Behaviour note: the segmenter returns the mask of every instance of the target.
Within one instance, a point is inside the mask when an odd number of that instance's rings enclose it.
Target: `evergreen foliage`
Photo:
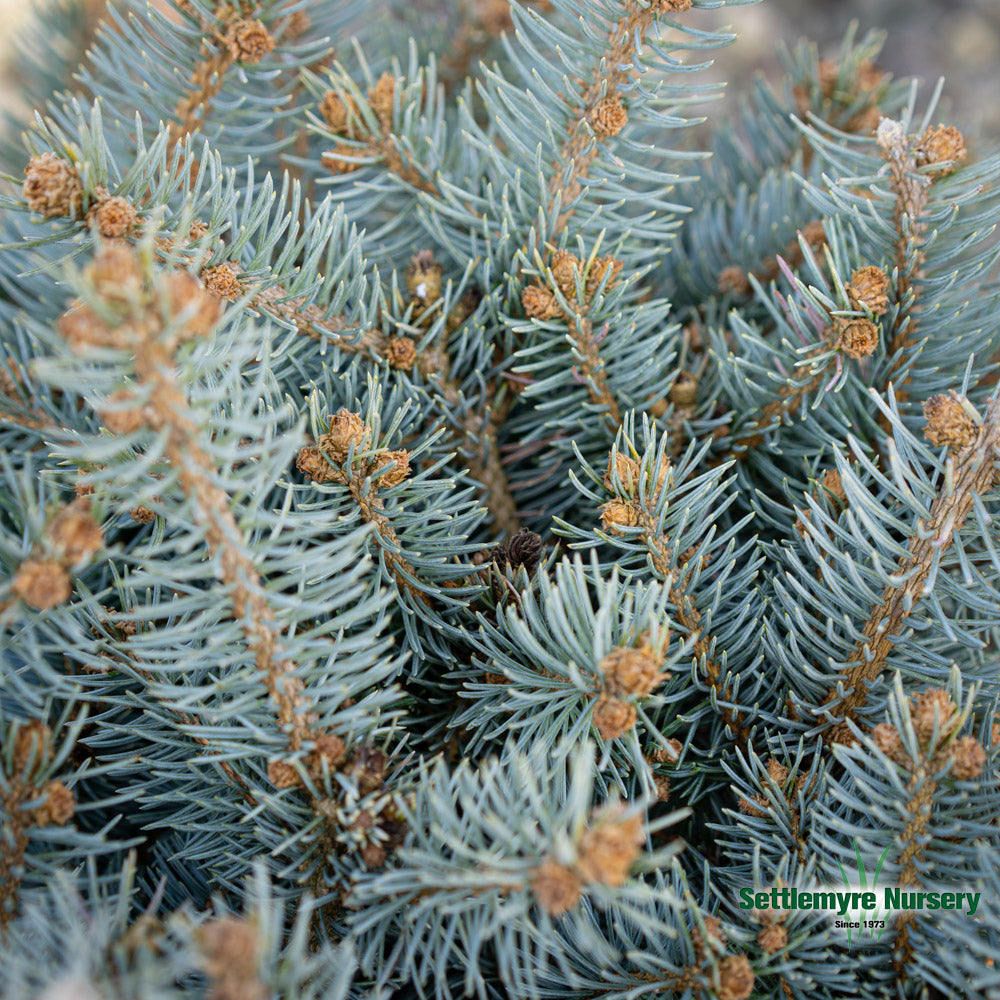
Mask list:
[[[5,1000],[346,1000],[350,998],[860,998],[1000,995],[999,685],[1000,639],[999,159],[939,120],[938,98],[877,68],[881,37],[847,35],[838,61],[800,45],[776,86],[758,80],[733,117],[706,115],[717,92],[698,75],[733,34],[707,28],[706,12],[739,0],[231,0],[57,0],[23,46],[24,99],[38,108],[33,121],[7,124],[0,154],[0,852],[0,992]],[[823,912],[745,909],[739,890],[838,885],[858,865],[907,891],[981,891],[978,913],[893,911],[881,935],[846,936]]]

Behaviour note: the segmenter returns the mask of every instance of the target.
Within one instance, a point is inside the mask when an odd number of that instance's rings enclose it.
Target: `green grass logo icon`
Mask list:
[[[869,886],[863,858],[856,836],[854,844],[858,872],[857,883],[861,891],[876,891],[878,879],[891,845],[887,846],[879,858],[872,877],[871,885]],[[866,916],[861,922],[862,928],[867,925],[875,941],[879,940],[884,929],[884,921],[879,919],[881,910],[877,909],[870,916]],[[838,865],[846,888],[851,889],[852,885],[843,864],[838,861]],[[848,945],[851,946],[853,930],[849,927],[847,931]]]

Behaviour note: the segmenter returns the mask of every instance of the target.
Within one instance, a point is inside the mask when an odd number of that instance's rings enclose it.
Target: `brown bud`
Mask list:
[[[692,927],[690,934],[692,944],[700,961],[704,961],[707,956],[706,945],[706,937],[708,950],[719,953],[724,952],[727,941],[727,937],[721,922],[717,917],[710,915],[704,915],[702,919],[704,924],[706,934],[703,936],[701,928],[697,926]]]
[[[369,103],[383,129],[391,132],[396,88],[396,81],[391,74],[384,72],[380,77],[374,87],[369,90],[368,95]]]
[[[297,770],[290,764],[284,761],[273,761],[268,766],[268,778],[275,787],[281,789],[293,787],[301,783],[301,778]]]
[[[112,393],[105,402],[113,404],[121,404],[121,409],[117,405],[112,409],[100,409],[99,414],[104,425],[110,432],[117,434],[131,434],[143,427],[146,423],[140,406],[134,405],[136,400],[134,393],[127,389],[119,389]]]
[[[233,59],[252,64],[259,62],[274,49],[275,41],[261,20],[237,19],[230,26],[226,33],[225,40]]]
[[[597,136],[604,137],[609,137],[618,135],[626,125],[628,118],[626,110],[618,98],[609,96],[602,99],[588,113],[588,120]]]
[[[14,776],[30,781],[33,774],[49,760],[51,755],[50,743],[52,731],[41,721],[33,719],[18,726],[14,742],[13,764]]]
[[[368,842],[362,849],[360,853],[362,861],[369,870],[378,868],[385,864],[388,856],[386,849],[381,844],[374,842]]]
[[[156,515],[152,509],[143,505],[139,505],[130,509],[129,513],[131,518],[135,523],[142,524],[148,524],[155,520]]]
[[[622,886],[627,879],[630,869],[639,856],[642,846],[645,842],[645,834],[641,816],[635,814],[625,817],[623,808],[619,807],[606,812],[581,838],[578,850],[578,869],[585,882],[597,882],[610,886]]]
[[[386,343],[385,356],[392,368],[399,370],[408,370],[412,368],[417,359],[417,349],[416,344],[412,338],[404,336],[392,338]]]
[[[53,780],[46,783],[44,790],[46,797],[44,804],[35,809],[32,815],[33,823],[40,827],[52,825],[65,826],[73,816],[75,812],[75,799],[73,791],[66,786],[62,781]]]
[[[638,510],[631,504],[616,500],[612,500],[601,506],[601,517],[605,530],[611,534],[621,534],[620,529],[638,526],[641,522]]]
[[[986,761],[986,753],[981,744],[972,736],[967,735],[959,738],[949,747],[952,764],[951,775],[960,780],[971,780],[980,776]]]
[[[102,247],[86,271],[87,276],[92,283],[96,292],[104,299],[113,302],[127,302],[136,298],[142,292],[144,281],[143,265],[132,247],[115,244],[110,244]]]
[[[611,256],[602,256],[594,259],[590,265],[587,275],[586,284],[587,295],[591,296],[595,293],[607,276],[607,288],[611,288],[617,283],[619,274],[623,267],[623,262]]]
[[[783,924],[774,923],[761,929],[757,936],[757,941],[760,947],[768,954],[774,954],[786,946],[788,938],[787,931]]]
[[[920,138],[915,148],[916,158],[918,165],[933,164],[942,164],[931,171],[931,175],[936,178],[946,176],[954,172],[958,163],[967,158],[967,152],[962,134],[957,128],[940,125],[928,127]]]
[[[562,312],[555,295],[549,288],[535,285],[529,285],[522,291],[522,306],[527,317],[532,319],[547,320],[559,317]]]
[[[581,263],[579,257],[564,249],[560,249],[553,253],[550,265],[550,269],[557,285],[567,299],[575,298],[576,279]]]
[[[96,225],[101,235],[106,238],[111,239],[121,238],[128,235],[138,224],[138,214],[130,201],[124,197],[114,196],[104,198],[88,212],[87,217],[88,222]]]
[[[922,746],[926,747],[932,738],[936,728],[939,741],[947,738],[960,723],[955,705],[949,693],[945,689],[933,688],[915,694],[910,700],[910,712],[913,728]]]
[[[834,469],[829,469],[824,472],[821,482],[822,487],[841,505],[847,504],[847,497],[840,473]]]
[[[205,961],[204,970],[214,979],[223,979],[237,976],[242,979],[252,977],[257,955],[257,935],[253,926],[244,920],[233,917],[224,917],[205,922],[197,931],[197,938]]]
[[[359,413],[342,408],[330,418],[329,432],[320,436],[318,443],[320,447],[335,463],[342,464],[346,462],[352,446],[359,451],[366,448],[370,439],[370,433]]]
[[[696,403],[699,383],[698,378],[688,372],[680,372],[670,391],[670,400],[677,408],[691,407]]]
[[[682,12],[690,10],[692,6],[692,0],[651,0],[650,9],[653,13],[660,14],[676,12]]]
[[[640,698],[647,697],[665,680],[669,678],[669,674],[659,670],[663,662],[662,657],[656,655],[648,645],[644,644],[639,648],[620,647],[613,650],[601,659],[599,666],[608,692],[614,695],[634,696]]]
[[[52,152],[45,152],[31,158],[26,166],[22,192],[30,210],[47,218],[57,216],[76,218],[79,214],[82,206],[84,191],[82,182],[75,167]]]
[[[869,356],[875,351],[879,341],[879,328],[869,319],[846,317],[835,317],[833,321],[832,330],[834,338],[834,346],[852,358],[859,359]]]
[[[633,727],[637,719],[637,712],[633,704],[603,693],[598,699],[593,711],[593,722],[603,740],[610,741],[618,738]]]
[[[581,881],[573,870],[552,860],[548,860],[533,871],[530,882],[531,888],[539,905],[550,915],[556,917],[562,916],[576,905],[581,895]]]
[[[70,599],[72,592],[70,576],[60,563],[53,560],[30,559],[22,563],[14,579],[12,588],[15,595],[30,606],[38,610],[50,609]]]
[[[205,286],[209,291],[223,299],[233,301],[240,297],[242,291],[238,276],[238,271],[231,263],[225,262],[204,270],[201,276]]]
[[[723,294],[732,294],[741,296],[750,295],[752,288],[746,271],[737,265],[729,265],[719,273],[717,285],[719,292]]]
[[[183,315],[185,319],[179,335],[184,339],[207,336],[218,321],[222,312],[221,302],[218,297],[209,293],[193,275],[186,271],[178,271],[166,275],[163,282],[171,318],[176,319]]]
[[[443,270],[431,250],[425,250],[419,252],[412,257],[407,272],[406,281],[408,292],[423,304],[431,304],[437,301],[441,296]]]
[[[61,512],[48,527],[45,535],[63,564],[68,567],[74,567],[84,562],[101,549],[104,543],[102,530],[90,513],[90,500],[84,497],[76,499]]]
[[[317,446],[305,446],[299,451],[296,462],[296,467],[303,475],[317,483],[325,483],[336,479],[338,470],[333,467]]]
[[[610,492],[616,493],[621,488],[627,493],[632,493],[638,488],[641,469],[640,463],[634,459],[619,452],[615,452],[609,458],[608,466],[603,481],[606,489]],[[616,487],[614,483],[614,476],[616,472],[620,487]]]
[[[334,734],[325,734],[317,737],[315,741],[316,746],[306,759],[307,765],[312,775],[318,775],[322,773],[322,767],[324,762],[331,771],[337,768],[344,760],[346,756],[346,745],[340,737]]]
[[[358,138],[363,123],[357,103],[353,97],[348,96],[346,100],[332,90],[325,92],[318,109],[332,132],[352,138]]]
[[[872,739],[877,749],[897,763],[903,764],[907,763],[907,755],[898,731],[895,726],[888,723],[878,723],[872,731]]]
[[[363,157],[367,155],[362,149],[345,144],[339,144],[333,149],[322,154],[321,163],[330,174],[337,175],[348,174],[356,171],[367,165],[358,159],[359,156]]]
[[[976,436],[976,425],[963,406],[959,395],[952,390],[949,395],[941,394],[932,396],[923,403],[923,412],[928,424],[924,430],[924,436],[936,447],[946,446],[956,450],[966,447],[974,441]]]
[[[874,266],[867,266],[853,271],[851,280],[846,289],[852,305],[856,308],[864,308],[876,315],[883,315],[888,309],[888,297],[889,279],[881,268]]]
[[[755,976],[749,960],[746,955],[731,955],[723,958],[718,964],[719,986],[716,992],[718,1000],[747,1000],[752,994],[755,982]]]

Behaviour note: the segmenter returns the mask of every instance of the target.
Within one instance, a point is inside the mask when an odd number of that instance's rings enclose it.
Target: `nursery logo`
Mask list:
[[[825,911],[833,921],[835,929],[845,930],[849,947],[866,935],[875,941],[879,940],[891,917],[896,914],[914,911],[960,911],[972,916],[977,912],[982,892],[963,891],[922,891],[891,885],[878,886],[879,878],[890,848],[886,847],[877,861],[870,882],[856,837],[854,843],[857,870],[854,874],[838,862],[844,887],[802,889],[792,886],[774,887],[767,891],[756,891],[749,887],[739,890],[741,910],[769,911],[775,919],[780,919],[781,911]]]

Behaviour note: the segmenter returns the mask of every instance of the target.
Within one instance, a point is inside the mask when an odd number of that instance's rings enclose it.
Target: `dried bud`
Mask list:
[[[719,953],[724,952],[727,938],[721,922],[717,917],[709,915],[703,915],[703,921],[707,938],[708,950]],[[700,961],[704,961],[707,956],[706,939],[700,927],[694,925],[690,932],[691,942]]]
[[[811,220],[799,231],[801,236],[810,248],[815,251],[826,245],[828,241],[824,226],[822,220]]]
[[[360,853],[361,859],[367,869],[372,870],[380,867],[385,864],[388,854],[385,848],[381,844],[374,842],[368,842],[362,849]]]
[[[731,955],[721,959],[718,965],[719,984],[716,994],[718,1000],[747,1000],[752,994],[755,982],[755,976],[749,960],[745,955]]]
[[[117,434],[131,434],[143,427],[146,423],[140,406],[136,404],[136,398],[133,392],[127,389],[119,389],[112,393],[105,402],[115,405],[112,409],[100,409],[99,414],[105,427],[111,432]]]
[[[670,400],[677,408],[692,407],[696,402],[699,382],[696,376],[688,372],[681,371],[670,390]]]
[[[851,280],[846,289],[849,298],[853,307],[866,309],[876,315],[883,315],[888,309],[888,297],[889,279],[881,268],[874,266],[867,266],[853,271]]]
[[[305,446],[299,451],[296,462],[296,467],[302,474],[316,483],[326,483],[338,478],[338,471],[330,463],[317,446]]]
[[[393,111],[395,98],[396,82],[391,74],[384,72],[380,77],[375,86],[369,90],[368,95],[369,103],[383,129],[390,132],[392,128]]]
[[[623,262],[609,255],[595,258],[592,262],[588,270],[586,282],[586,289],[588,296],[593,296],[607,275],[607,288],[611,288],[617,283],[619,275],[623,267]]]
[[[370,433],[359,413],[342,408],[330,418],[329,432],[320,436],[318,443],[321,449],[338,465],[346,462],[352,446],[357,450],[364,450],[369,445]]]
[[[732,294],[741,296],[750,295],[752,288],[746,271],[737,265],[729,265],[719,273],[717,283],[718,291],[723,294]]]
[[[317,776],[321,774],[324,761],[331,771],[338,767],[344,760],[346,756],[346,746],[343,740],[335,734],[327,734],[316,737],[315,747],[305,760],[311,774]]]
[[[73,791],[66,786],[62,781],[53,780],[46,783],[44,790],[46,797],[44,804],[35,809],[32,815],[32,822],[39,827],[54,825],[65,826],[73,816],[75,812],[75,799]]]
[[[610,886],[622,886],[627,879],[631,867],[638,858],[645,839],[642,817],[636,814],[626,817],[621,806],[604,813],[591,828],[587,830],[581,838],[578,850],[578,869],[585,882],[597,882]]]
[[[523,566],[530,575],[537,565],[543,549],[542,537],[527,528],[521,528],[502,545],[495,547],[494,559],[514,567]]]
[[[129,200],[119,196],[112,196],[103,199],[87,213],[87,222],[96,225],[101,235],[106,238],[111,239],[121,238],[128,235],[138,223],[138,214]]]
[[[424,304],[430,304],[435,302],[440,298],[442,287],[442,279],[443,271],[431,250],[425,250],[417,253],[412,258],[407,271],[406,282],[409,293]]]
[[[901,764],[906,762],[907,756],[899,733],[895,726],[888,723],[878,723],[872,731],[872,740],[877,749],[894,761]]]
[[[46,152],[31,158],[26,166],[22,192],[30,210],[47,218],[57,216],[76,218],[79,214],[82,206],[84,191],[82,182],[75,167],[52,152]]]
[[[233,301],[240,297],[241,289],[237,270],[231,263],[223,263],[204,270],[201,276],[205,286],[209,291],[223,299]]]
[[[936,729],[939,741],[948,737],[960,723],[955,705],[947,691],[939,688],[932,688],[918,693],[910,698],[910,712],[913,728],[922,746],[926,747],[931,740]]]
[[[236,977],[245,979],[253,976],[257,958],[257,935],[253,926],[244,920],[233,917],[225,917],[205,922],[198,930],[197,937],[205,961],[204,971],[215,980]]]
[[[963,406],[959,395],[952,390],[949,395],[940,394],[931,397],[923,403],[923,412],[928,424],[924,430],[924,436],[936,447],[946,446],[956,450],[966,447],[974,441],[976,436],[976,425]]]
[[[660,14],[675,12],[682,12],[690,10],[692,6],[692,0],[651,0],[650,9],[653,13]]]
[[[550,267],[554,280],[566,299],[574,298],[576,285],[576,277],[580,269],[581,263],[577,256],[566,250],[560,249],[553,253]]]
[[[144,282],[143,268],[139,257],[131,247],[115,244],[102,246],[86,271],[87,276],[97,292],[102,298],[111,302],[126,302],[134,300],[142,291]]]
[[[22,563],[13,581],[13,593],[28,605],[38,610],[48,610],[70,599],[72,592],[71,580],[66,570],[60,563],[53,560],[44,560],[30,559]]]
[[[32,719],[19,725],[15,734],[13,761],[14,776],[30,781],[33,774],[49,760],[51,755],[50,747],[51,729],[39,720]]]
[[[637,712],[635,706],[616,697],[603,694],[598,698],[593,711],[593,723],[602,738],[607,741],[611,741],[620,737],[634,726],[637,719]]]
[[[207,224],[200,220],[195,220],[191,225],[189,229],[187,238],[189,242],[194,243],[202,240],[209,234],[209,228]]]
[[[981,744],[972,736],[967,735],[959,738],[949,747],[952,764],[951,775],[960,780],[971,780],[980,776],[986,761],[986,753]]]
[[[268,779],[276,788],[281,789],[293,787],[301,783],[301,779],[297,770],[290,764],[284,761],[273,761],[268,766]]]
[[[167,274],[163,280],[171,318],[177,319],[183,316],[184,322],[178,335],[183,339],[208,336],[221,316],[222,310],[220,299],[207,291],[195,277],[185,270]]]
[[[139,505],[130,509],[129,514],[131,518],[135,523],[142,524],[147,524],[153,522],[156,516],[154,511],[150,508],[143,505]]]
[[[773,923],[761,929],[757,936],[757,941],[760,947],[768,954],[773,954],[784,948],[787,944],[788,938],[787,931],[783,924]]]
[[[346,100],[332,90],[325,92],[318,109],[332,132],[351,138],[358,138],[363,127],[363,123],[357,103],[353,97],[348,96]]]
[[[225,41],[234,60],[253,64],[259,62],[274,49],[275,41],[261,20],[236,19],[226,32]]]
[[[399,370],[410,370],[416,361],[418,354],[416,344],[412,338],[404,336],[391,338],[387,343],[385,349],[385,357],[392,368]]]
[[[410,474],[409,452],[405,450],[379,452],[372,461],[372,474],[393,465],[378,477],[377,483],[379,487],[391,488],[401,484]]]
[[[847,503],[847,497],[840,473],[834,469],[829,469],[824,472],[821,482],[822,487],[833,497],[838,504],[843,505]]]
[[[531,888],[539,905],[551,916],[558,917],[566,913],[576,905],[581,895],[581,881],[573,870],[550,859],[534,870],[530,882]]]
[[[605,530],[611,534],[620,534],[622,528],[637,527],[641,522],[640,513],[634,505],[617,500],[612,500],[601,506],[601,517]]]
[[[740,811],[747,815],[759,818],[763,818],[767,816],[771,805],[765,796],[757,792],[751,799],[740,797],[739,804]]]
[[[616,136],[622,131],[626,124],[628,119],[626,110],[618,98],[609,96],[602,99],[591,109],[588,115],[588,119],[596,135],[602,137]]]
[[[835,317],[833,324],[834,346],[852,358],[859,359],[869,356],[875,351],[879,341],[879,329],[873,322],[867,319],[844,317]]]
[[[639,462],[619,452],[614,452],[609,458],[608,466],[603,480],[605,488],[610,492],[618,493],[613,479],[616,473],[621,488],[628,494],[633,493],[638,487],[640,479],[641,467]]]
[[[558,318],[562,312],[555,295],[549,288],[535,285],[528,285],[522,293],[522,306],[527,317],[532,319],[547,320]]]
[[[789,768],[774,758],[769,758],[766,764],[766,769],[771,780],[780,787],[783,787],[789,776]]]
[[[46,536],[56,554],[66,567],[74,567],[87,560],[102,548],[104,543],[102,530],[90,513],[90,500],[85,497],[76,499],[61,512],[48,527]]]
[[[936,178],[946,176],[954,172],[958,163],[968,157],[962,133],[954,127],[940,125],[928,127],[918,141],[915,147],[917,165],[934,164],[942,164],[931,171],[931,175]]]
[[[382,751],[368,746],[359,746],[352,753],[350,759],[343,769],[346,775],[355,779],[360,795],[366,795],[381,789],[384,780],[386,764],[386,758]]]
[[[622,696],[647,697],[665,680],[669,678],[669,674],[659,670],[663,662],[662,657],[654,654],[648,644],[644,643],[638,648],[620,647],[613,650],[601,659],[599,666],[603,676],[606,689],[610,694]]]

